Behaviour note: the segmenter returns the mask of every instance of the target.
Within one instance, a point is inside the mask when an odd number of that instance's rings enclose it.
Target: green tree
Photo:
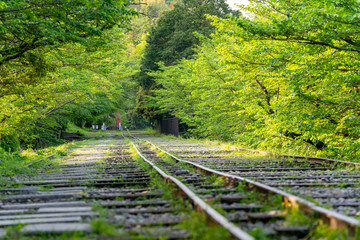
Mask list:
[[[79,44],[66,45],[63,48],[51,53],[47,56],[52,65],[56,66],[56,71],[49,73],[47,77],[42,78],[43,84],[34,89],[38,91],[37,95],[44,95],[43,103],[41,107],[37,108],[36,113],[41,116],[34,119],[32,114],[29,117],[28,122],[29,131],[33,133],[31,137],[31,141],[25,141],[24,144],[30,143],[35,146],[42,141],[42,146],[44,146],[43,136],[40,131],[35,131],[39,126],[43,129],[49,129],[50,132],[55,132],[52,135],[59,139],[66,128],[68,122],[72,122],[80,126],[90,125],[98,117],[102,115],[111,113],[127,107],[127,100],[134,85],[131,80],[131,76],[135,74],[136,70],[127,65],[128,60],[124,48],[124,44],[122,40],[124,36],[123,30],[115,28],[106,32],[112,36],[112,41],[99,47],[96,51],[92,50],[88,50],[83,46]],[[27,131],[21,132],[20,138],[25,139],[29,135]],[[20,121],[16,128],[25,128],[20,124],[25,118],[18,118]],[[62,124],[50,124],[49,118]],[[29,100],[34,93],[33,90],[30,94]],[[39,102],[38,98],[33,101]],[[22,102],[14,102],[18,104]],[[45,89],[43,85],[47,86]]]
[[[184,121],[188,122],[194,127],[193,132],[204,136],[221,137],[240,141],[248,146],[274,150],[279,149],[293,152],[342,157],[359,157],[360,118],[358,109],[359,95],[358,85],[359,81],[359,34],[356,30],[359,20],[358,13],[359,3],[355,1],[341,2],[329,0],[317,1],[269,1],[250,1],[250,5],[243,7],[244,16],[227,20],[213,18],[217,31],[210,39],[205,39],[192,60],[184,60],[176,67],[164,67],[154,75],[155,80],[165,88],[155,90],[157,106],[166,111],[172,111]],[[219,127],[221,121],[224,128]]]
[[[195,33],[199,35],[208,36],[216,29],[210,24],[210,20],[206,18],[206,14],[221,17],[225,17],[232,12],[225,0],[183,0],[174,5],[174,9],[165,13],[159,20],[156,26],[151,30],[147,39],[147,43],[141,65],[140,71],[136,77],[141,87],[137,100],[137,112],[153,121],[163,116],[156,114],[156,108],[151,107],[147,96],[151,96],[151,89],[157,88],[152,78],[149,73],[153,71],[157,71],[159,68],[158,62],[162,61],[166,66],[175,65],[179,59],[186,58],[190,58],[194,53],[194,47],[200,42]]]
[[[130,66],[134,69],[138,70],[140,69],[141,61],[145,48],[147,44],[146,39],[149,34],[149,32],[156,24],[159,18],[163,16],[165,12],[170,10],[169,5],[165,1],[159,0],[148,0],[140,3],[134,7],[139,13],[138,17],[134,18],[128,27],[132,29],[126,33],[126,42],[127,40],[126,48],[127,60],[126,65]],[[136,105],[136,99],[138,88],[134,86],[133,88],[129,89],[126,104],[128,109],[124,111],[120,111],[122,121],[128,125],[126,126],[139,127],[149,126],[143,118],[133,110]]]
[[[115,66],[120,63],[118,59],[104,58],[108,55],[124,50],[120,30],[111,31],[116,26],[125,27],[132,16],[136,14],[134,10],[129,8],[130,1],[81,1],[24,1],[18,0],[16,1],[0,1],[0,54],[0,103],[1,107],[0,116],[0,136],[4,138],[9,135],[21,135],[26,128],[31,128],[34,123],[52,114],[70,103],[78,102],[86,98],[91,99],[94,94],[105,89],[107,93],[115,90],[122,84],[113,84],[117,74],[121,74],[120,68]],[[110,46],[116,49],[109,50],[111,41],[120,41]],[[98,49],[102,49],[103,56],[99,55]]]

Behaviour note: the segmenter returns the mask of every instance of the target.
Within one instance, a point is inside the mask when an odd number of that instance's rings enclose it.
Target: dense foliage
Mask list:
[[[170,10],[169,1],[159,0],[146,0],[135,6],[136,10],[139,12],[139,16],[133,19],[130,24],[131,31],[126,33],[127,47],[126,51],[128,59],[127,65],[132,67],[138,71],[133,77],[134,81],[138,83],[139,73],[142,64],[141,64],[147,44],[146,39],[151,35],[150,31],[155,27],[160,18],[162,18],[166,12]],[[140,113],[140,112],[135,110],[136,102],[136,97],[138,95],[138,84],[127,93],[131,93],[128,99],[127,106],[127,110],[122,112],[121,115],[122,122],[127,126],[131,126],[131,128],[141,128],[148,127],[148,123]]]
[[[185,0],[177,2],[171,11],[165,1],[151,0],[146,5],[140,3],[132,11],[127,1],[98,0],[92,1],[31,1],[16,0],[12,1],[0,1],[0,146],[6,150],[19,148],[19,137],[24,145],[42,147],[59,141],[70,121],[81,127],[100,120],[114,112],[119,112],[127,124],[145,122],[131,110],[135,107],[136,81],[141,86],[137,96],[136,112],[153,121],[161,117],[178,116],[195,136],[238,141],[247,146],[266,149],[318,155],[356,157],[360,155],[359,69],[360,35],[358,31],[360,23],[360,3],[355,0],[345,1],[329,0],[311,1],[289,0],[251,0],[249,5],[241,7],[242,17],[230,10],[224,0]],[[140,17],[129,23],[136,10],[141,13]],[[125,32],[126,26],[133,31]]]
[[[122,78],[126,77],[127,73],[133,74],[131,68],[124,69],[122,65],[123,39],[123,29],[136,12],[128,7],[131,2],[125,1],[100,0],[88,1],[83,0],[69,1],[62,0],[52,1],[29,1],[18,0],[14,1],[0,1],[0,107],[0,139],[1,145],[14,149],[14,143],[9,143],[8,138],[13,140],[19,137],[25,141],[29,131],[42,135],[40,129],[46,131],[50,129],[63,129],[69,119],[65,119],[65,115],[51,116],[68,105],[86,100],[90,103],[95,100],[98,92],[106,93],[108,97],[113,98],[124,93]]]
[[[152,28],[146,41],[147,43],[141,63],[140,71],[135,78],[139,83],[141,88],[138,94],[137,105],[137,112],[141,114],[149,120],[153,121],[168,115],[163,113],[159,115],[156,110],[148,101],[148,96],[152,95],[150,90],[158,87],[148,73],[159,69],[158,62],[160,61],[164,62],[166,66],[175,65],[177,61],[183,58],[189,59],[194,53],[194,48],[199,42],[199,38],[194,34],[209,36],[215,29],[210,20],[206,18],[206,14],[212,15],[220,17],[224,17],[233,12],[230,9],[225,0],[185,0],[177,2],[171,11],[165,12],[163,16],[158,20],[156,25]]]
[[[211,38],[203,40],[193,59],[183,60],[176,66],[162,66],[161,70],[152,75],[158,84],[164,88],[155,90],[156,96],[154,101],[165,113],[169,111],[191,126],[194,134],[210,137],[237,140],[248,146],[271,149],[287,149],[303,153],[315,153],[319,155],[356,157],[360,155],[360,146],[359,85],[360,81],[359,70],[360,34],[358,30],[360,22],[360,2],[354,1],[321,0],[317,1],[283,0],[252,0],[249,5],[243,7],[244,16],[227,20],[213,18],[217,31]]]

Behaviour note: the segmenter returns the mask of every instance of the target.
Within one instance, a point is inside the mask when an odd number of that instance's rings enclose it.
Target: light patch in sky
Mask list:
[[[238,8],[234,5],[236,4],[238,5],[243,4],[248,5],[249,1],[248,3],[248,0],[227,0],[227,2],[232,9],[236,9]]]

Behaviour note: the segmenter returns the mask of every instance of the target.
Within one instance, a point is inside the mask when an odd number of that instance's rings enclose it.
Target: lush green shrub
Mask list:
[[[0,147],[2,148],[2,152],[4,150],[8,152],[10,152],[17,151],[19,148],[19,140],[17,135],[13,133],[11,134],[2,134],[0,140]]]
[[[149,75],[163,88],[152,89],[151,106],[159,108],[161,112],[169,112],[191,127],[191,131],[195,136],[240,141],[244,146],[279,152],[285,152],[348,159],[360,159],[360,117],[359,58],[360,46],[358,42],[359,36],[355,22],[360,19],[356,14],[356,7],[360,7],[360,3],[356,1],[346,1],[342,4],[331,0],[317,1],[269,0],[267,4],[250,0],[249,6],[243,8],[249,15],[228,19],[213,18],[217,31],[209,38],[200,37],[202,42],[191,59],[183,59],[176,65],[160,64],[160,70]]]

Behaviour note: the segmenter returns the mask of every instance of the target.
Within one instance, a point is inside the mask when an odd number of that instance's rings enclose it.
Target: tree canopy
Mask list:
[[[209,36],[215,29],[210,20],[205,17],[209,15],[217,16],[222,18],[227,16],[231,13],[236,14],[230,9],[225,0],[184,0],[176,3],[171,11],[165,12],[163,16],[159,19],[155,27],[152,28],[146,41],[147,43],[142,60],[140,70],[136,77],[141,87],[138,97],[137,111],[142,114],[150,120],[154,120],[160,117],[151,106],[148,105],[147,96],[151,96],[149,90],[157,87],[152,78],[148,73],[159,70],[158,62],[162,61],[166,66],[175,65],[180,59],[184,58],[188,59],[193,55],[195,46],[200,43],[199,36]]]
[[[123,32],[130,20],[136,13],[130,6],[130,2],[126,1],[99,0],[91,1],[78,0],[72,1],[63,0],[49,1],[15,0],[17,1],[0,1],[0,103],[1,107],[0,116],[0,133],[4,139],[5,135],[25,133],[19,130],[33,127],[34,123],[50,115],[69,104],[93,98],[97,92],[113,93],[116,88],[121,93],[118,81],[122,76],[116,75],[121,73],[121,56],[124,49]]]
[[[248,5],[241,7],[242,16],[230,10],[224,0],[183,0],[175,4],[171,11],[164,2],[156,0],[132,10],[127,1],[98,0],[89,2],[81,0],[73,1],[0,1],[0,102],[0,146],[13,139],[13,135],[32,136],[31,142],[37,145],[42,131],[56,135],[63,131],[69,120],[81,125],[96,120],[98,115],[118,110],[120,105],[133,108],[136,81],[140,87],[137,97],[136,111],[151,120],[169,116],[176,116],[189,127],[189,131],[196,136],[238,141],[247,146],[271,150],[290,149],[289,153],[315,154],[321,156],[356,157],[360,155],[359,69],[360,35],[358,29],[360,22],[360,3],[354,0],[346,1],[329,0],[311,1],[289,0],[250,0]],[[127,25],[137,9],[143,15]],[[135,115],[129,112],[129,119]],[[133,29],[129,33],[123,29]]]
[[[162,67],[160,71],[152,74],[156,82],[164,88],[155,90],[155,104],[167,112],[171,112],[192,127],[192,132],[200,136],[218,137],[240,141],[248,146],[272,149],[300,149],[304,153],[333,156],[344,156],[351,157],[359,155],[360,118],[359,113],[359,51],[360,35],[358,31],[360,2],[354,1],[341,2],[333,0],[310,1],[284,0],[252,0],[249,5],[242,7],[243,16],[227,20],[216,18],[212,18],[217,30],[213,36],[203,40],[193,59],[183,60],[176,66]]]

